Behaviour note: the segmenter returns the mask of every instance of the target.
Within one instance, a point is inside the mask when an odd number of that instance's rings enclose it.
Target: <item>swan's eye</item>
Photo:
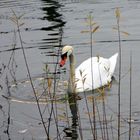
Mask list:
[[[61,55],[61,59],[63,60],[67,58],[67,52]]]

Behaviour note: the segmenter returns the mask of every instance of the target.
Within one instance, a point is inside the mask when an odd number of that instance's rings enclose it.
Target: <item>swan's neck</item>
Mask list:
[[[75,93],[75,63],[74,56],[72,53],[69,57],[70,63],[70,74],[69,81],[68,92],[71,93]]]

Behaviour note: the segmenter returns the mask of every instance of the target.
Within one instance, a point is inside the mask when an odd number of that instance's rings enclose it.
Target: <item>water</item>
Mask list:
[[[16,26],[10,19],[13,15],[12,9],[17,15],[23,15],[21,20],[24,24],[20,29],[23,43],[31,75],[33,77],[35,88],[39,95],[42,93],[43,85],[43,79],[46,75],[44,70],[46,63],[51,73],[49,76],[53,77],[55,72],[59,85],[56,87],[59,100],[61,98],[60,94],[66,93],[66,87],[62,81],[68,80],[69,68],[67,64],[65,69],[59,69],[58,64],[57,66],[60,48],[65,44],[73,45],[75,50],[76,66],[89,57],[90,57],[90,41],[89,34],[80,32],[88,29],[85,22],[88,15],[90,14],[93,16],[93,20],[100,26],[99,30],[93,35],[93,56],[100,55],[108,58],[115,53],[118,52],[118,39],[117,32],[111,28],[116,27],[115,8],[120,7],[121,15],[120,25],[121,31],[127,32],[131,35],[121,34],[122,44],[122,69],[121,92],[121,139],[128,139],[128,125],[127,121],[129,114],[129,84],[130,78],[129,74],[130,64],[130,53],[132,50],[132,120],[135,120],[132,124],[133,132],[133,139],[139,139],[139,105],[139,90],[140,82],[139,73],[140,69],[139,60],[139,49],[140,35],[139,30],[140,20],[140,1],[130,0],[103,0],[89,0],[85,1],[81,0],[32,0],[28,1],[16,0],[11,1],[0,0],[0,65],[1,71],[1,94],[7,96],[8,90],[6,84],[6,77],[8,77],[8,85],[12,85],[11,89],[12,97],[12,101],[8,102],[1,95],[0,99],[1,110],[0,121],[0,138],[5,140],[9,138],[14,140],[18,139],[45,139],[45,134],[41,122],[37,107],[34,102],[34,95],[29,83],[29,78],[25,64]],[[102,117],[102,101],[105,101],[106,107],[107,120],[109,121],[108,127],[113,126],[113,131],[114,137],[117,137],[117,129],[118,83],[114,81],[111,89],[107,90],[104,99],[98,99],[100,113]],[[78,101],[79,110],[82,124],[81,125],[84,139],[93,139],[90,129],[90,125],[84,98]],[[59,129],[63,136],[64,134],[63,130],[68,126],[64,116],[66,108],[66,104],[61,102],[57,104],[58,109]],[[80,139],[79,131],[74,120],[75,106],[74,111],[69,109],[69,106],[67,102],[68,115],[70,123],[69,125],[74,124],[74,135]],[[51,123],[50,136],[54,139],[56,135],[56,131],[55,122],[53,119]],[[6,133],[7,127],[8,109],[8,105],[10,105],[10,118],[9,135]],[[44,112],[44,119],[47,123],[49,117],[48,110]],[[114,75],[118,82],[118,63]],[[16,89],[12,82],[14,77],[18,84]],[[42,111],[46,109],[43,101],[41,104]],[[92,110],[92,103],[88,100],[90,111]],[[108,129],[111,140],[112,138],[110,129]],[[99,122],[97,122],[97,128],[100,128]],[[88,94],[89,98],[92,94]],[[50,104],[46,107],[49,108]],[[73,123],[71,117],[73,117]],[[15,48],[13,52],[13,47]],[[9,64],[10,57],[11,59]]]

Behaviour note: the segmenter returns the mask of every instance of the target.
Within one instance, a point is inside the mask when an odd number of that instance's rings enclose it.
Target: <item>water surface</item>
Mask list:
[[[56,94],[66,94],[66,88],[63,84],[63,81],[67,81],[69,74],[69,68],[67,64],[64,69],[60,69],[58,65],[60,51],[63,45],[68,44],[74,46],[76,61],[76,66],[78,66],[81,62],[90,57],[90,38],[89,34],[80,33],[81,31],[90,29],[85,23],[86,19],[89,14],[93,15],[93,20],[100,26],[99,30],[93,35],[93,56],[100,55],[108,58],[119,50],[118,47],[118,37],[117,32],[111,28],[116,27],[115,8],[120,7],[121,15],[120,25],[121,31],[127,32],[131,35],[121,34],[122,58],[122,68],[121,91],[121,121],[122,125],[121,132],[121,139],[128,139],[128,125],[127,121],[129,114],[129,106],[130,78],[130,52],[132,52],[132,120],[135,122],[132,124],[133,132],[133,139],[138,139],[140,126],[139,125],[139,108],[140,104],[139,99],[139,90],[140,82],[139,73],[140,69],[139,60],[139,50],[140,35],[139,31],[140,19],[140,2],[133,0],[102,0],[104,1],[98,0],[48,0],[12,0],[0,0],[0,48],[1,88],[1,95],[7,96],[8,92],[8,89],[6,85],[12,85],[11,91],[13,99],[10,103],[10,119],[9,136],[6,132],[7,128],[8,108],[7,100],[1,96],[0,99],[0,103],[2,108],[1,113],[1,117],[0,138],[5,140],[9,138],[14,140],[25,139],[45,139],[46,136],[43,129],[37,107],[34,102],[34,97],[32,89],[31,89],[28,75],[23,56],[16,25],[9,19],[13,16],[13,10],[18,16],[23,15],[21,20],[24,24],[20,29],[23,43],[31,75],[34,81],[35,87],[38,93],[42,92],[42,80],[45,76],[46,72],[44,69],[47,64],[52,79],[55,75],[59,84],[56,89]],[[114,139],[111,136],[111,126],[113,123],[113,131],[114,137],[117,137],[117,128],[118,86],[118,62],[114,75],[116,79],[111,88],[112,89],[107,90],[104,99],[106,106],[106,111],[109,129],[110,139]],[[93,139],[90,129],[90,124],[84,98],[78,102],[79,110],[81,118],[83,134],[84,139]],[[62,118],[66,104],[58,103],[58,115],[60,120],[58,124],[60,131],[65,137],[64,129],[69,126]],[[52,138],[55,138],[56,134],[56,129],[54,121],[52,119],[50,133]],[[72,123],[72,113],[67,102],[69,122],[70,120],[70,127]],[[74,121],[75,127],[75,134],[78,134],[75,139],[80,139],[80,134]],[[102,100],[99,100],[98,106],[102,117]],[[44,120],[47,122],[48,118],[48,111],[44,111]],[[16,80],[18,84],[16,89],[13,83],[11,84],[12,80]],[[44,104],[41,104],[42,110],[45,110]],[[97,128],[101,129],[98,121],[97,123]],[[92,109],[92,105],[89,101],[89,108]],[[85,95],[81,94],[82,98]]]

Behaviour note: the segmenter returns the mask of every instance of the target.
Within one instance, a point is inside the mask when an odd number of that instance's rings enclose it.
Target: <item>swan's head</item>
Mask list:
[[[61,55],[61,61],[59,63],[61,68],[62,67],[65,65],[68,55],[69,57],[73,52],[73,48],[74,47],[70,46],[67,45],[63,47]]]

